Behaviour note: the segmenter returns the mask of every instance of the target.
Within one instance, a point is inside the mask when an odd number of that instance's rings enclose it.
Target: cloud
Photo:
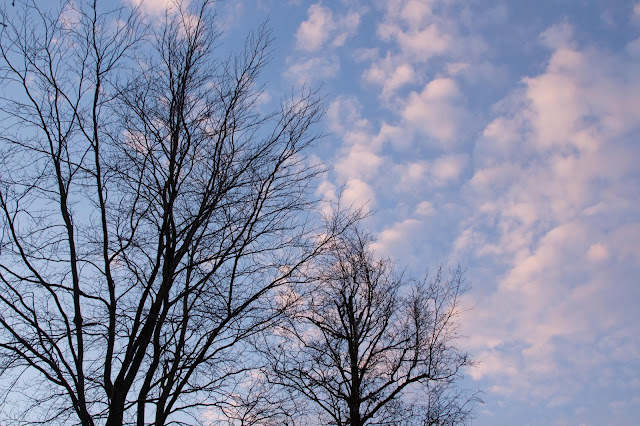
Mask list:
[[[353,57],[364,70],[361,75],[367,97],[377,96],[378,104],[363,109],[355,97],[341,95],[328,107],[327,122],[340,144],[332,178],[346,183],[352,200],[373,199],[382,219],[377,223],[378,239],[373,248],[414,268],[446,258],[467,266],[474,290],[464,302],[477,307],[463,318],[469,349],[481,362],[470,374],[492,393],[523,401],[527,407],[569,408],[586,418],[592,413],[593,389],[614,389],[638,368],[640,314],[636,307],[640,289],[635,283],[640,272],[640,174],[638,170],[640,120],[640,41],[633,39],[587,45],[584,34],[563,21],[530,38],[531,25],[513,39],[526,42],[521,53],[536,64],[526,75],[515,75],[531,63],[503,64],[493,56],[513,40],[484,41],[478,30],[519,19],[513,8],[497,5],[478,22],[474,8],[455,1],[390,0],[381,6],[385,15],[376,27],[377,46],[361,47]],[[640,393],[640,379],[624,388],[631,394]],[[601,395],[603,406],[621,399]],[[321,44],[331,50],[333,35]]]
[[[329,37],[331,32],[335,29],[336,25],[331,10],[319,4],[312,4],[308,10],[308,19],[301,23],[296,33],[297,47],[304,50],[313,51],[320,49]]]
[[[373,182],[378,175],[379,169],[386,160],[379,154],[382,147],[382,138],[373,132],[370,122],[362,117],[360,104],[354,96],[338,96],[329,106],[327,112],[327,125],[334,134],[341,139],[342,148],[337,151],[337,158],[333,160],[335,176],[339,186],[344,186],[342,197],[347,203],[357,207],[365,205],[370,208],[376,204],[376,195],[373,186]]]
[[[476,145],[473,161],[476,169],[465,188],[471,214],[464,222],[456,242],[456,249],[486,266],[491,265],[498,282],[480,284],[490,293],[478,294],[477,307],[468,317],[465,334],[472,336],[470,344],[479,355],[480,367],[472,373],[476,379],[489,378],[495,391],[529,400],[567,401],[564,394],[574,396],[587,391],[585,383],[601,383],[603,388],[622,378],[616,370],[618,364],[635,362],[631,353],[611,356],[614,348],[598,346],[598,342],[615,332],[627,343],[640,331],[638,311],[626,300],[640,296],[635,280],[640,270],[637,253],[640,233],[640,213],[637,164],[640,152],[636,143],[640,123],[632,111],[640,109],[639,63],[630,60],[625,52],[613,53],[590,46],[579,48],[572,38],[572,29],[565,23],[545,31],[540,39],[551,51],[546,68],[540,74],[523,78],[521,86],[496,106],[497,115],[485,128]],[[603,371],[615,371],[608,377]]]
[[[566,20],[560,24],[551,26],[540,35],[540,39],[545,46],[551,49],[559,49],[574,45],[573,38],[574,40],[573,28]]]
[[[365,82],[382,88],[381,96],[388,102],[398,90],[408,85],[414,85],[423,84],[425,76],[423,68],[427,60],[438,55],[447,56],[454,52],[452,48],[457,38],[457,32],[454,22],[433,14],[431,1],[398,0],[388,2],[385,16],[383,20],[377,27],[377,36],[385,42],[392,42],[393,46],[381,58],[377,51],[368,51],[366,58],[370,60],[371,64],[363,73],[362,77]]]
[[[319,3],[311,5],[308,10],[308,19],[301,23],[296,33],[296,45],[298,49],[304,50],[310,52],[317,51],[324,47],[329,40],[332,40],[332,45],[337,47],[343,45],[347,39],[356,32],[360,23],[360,14],[354,11],[350,11],[344,15],[335,16],[333,12],[328,8]]]
[[[395,188],[400,192],[415,192],[426,187],[437,188],[456,183],[460,180],[462,173],[468,162],[468,156],[465,154],[445,154],[433,160],[425,160],[410,162],[406,164],[397,164],[396,168],[400,177]]]
[[[322,57],[301,58],[297,59],[288,58],[289,66],[286,72],[286,76],[294,81],[298,85],[310,84],[330,78],[336,75],[340,69],[340,63],[338,57],[333,55]]]
[[[298,84],[313,84],[318,81],[325,81],[335,76],[340,69],[340,58],[335,52],[336,48],[343,46],[347,39],[357,33],[360,22],[361,13],[352,9],[342,14],[337,14],[327,7],[318,2],[309,6],[307,19],[301,23],[296,32],[296,46],[298,53],[287,58],[288,70],[284,73]]]
[[[459,136],[461,128],[466,119],[466,112],[462,104],[462,95],[455,80],[448,78],[436,78],[428,83],[420,93],[414,92],[410,94],[402,114],[403,119],[413,127],[434,139],[440,146],[452,142]]]
[[[378,155],[370,150],[370,147],[365,145],[353,145],[350,150],[339,159],[335,166],[336,172],[341,176],[349,178],[355,177],[369,180],[378,175],[378,170],[384,160]]]
[[[399,89],[407,85],[417,83],[420,79],[412,64],[404,62],[399,62],[388,53],[384,59],[373,62],[371,66],[363,73],[363,80],[368,83],[378,85],[382,87],[382,96],[388,98]]]
[[[448,182],[455,181],[459,179],[464,168],[468,160],[467,154],[453,154],[439,157],[433,162],[432,169],[432,175],[436,184],[444,184]]]
[[[496,79],[496,74],[504,75],[505,71],[498,65],[492,63],[487,60],[487,53],[492,47],[477,31],[478,25],[495,26],[496,22],[505,20],[506,11],[504,6],[497,6],[481,14],[471,14],[468,7],[460,10],[459,3],[454,1],[408,0],[393,0],[385,3],[385,15],[377,27],[376,33],[379,39],[384,42],[382,46],[389,46],[388,50],[381,52],[377,49],[362,50],[366,55],[359,54],[359,58],[371,61],[369,67],[363,72],[362,77],[365,82],[382,88],[381,99],[393,110],[397,109],[396,95],[404,96],[402,89],[408,86],[414,88],[424,85],[428,77],[435,78],[450,76],[460,76],[476,85],[498,85],[503,83],[500,79]],[[443,60],[448,63],[444,66],[440,66]]]
[[[329,129],[341,137],[343,146],[338,152],[338,158],[335,162],[335,171],[341,179],[351,179],[355,178],[369,181],[376,176],[383,160],[379,153],[382,146],[381,139],[372,132],[372,127],[368,120],[362,118],[360,105],[356,98],[347,96],[338,96],[330,105],[327,112],[327,122]]]
[[[421,224],[420,220],[414,218],[410,218],[396,223],[380,232],[376,241],[370,247],[377,253],[388,256],[392,255],[397,258],[402,256],[411,250],[409,244]]]
[[[355,178],[347,180],[342,196],[347,205],[351,205],[355,209],[362,207],[372,208],[376,205],[375,193],[369,184],[360,179]]]
[[[455,39],[437,24],[432,24],[418,31],[413,31],[409,32],[399,31],[393,35],[405,53],[414,57],[421,61],[426,61],[434,56],[443,54],[450,50]]]
[[[162,14],[168,9],[174,6],[175,2],[174,0],[128,0],[131,4],[135,6],[139,6],[143,9],[152,14]]]
[[[417,62],[424,62],[435,56],[444,54],[450,51],[457,36],[455,20],[449,20],[444,14],[433,14],[433,1],[400,0],[388,2],[385,18],[377,27],[377,34],[384,41],[395,41],[403,53]]]
[[[370,127],[369,121],[363,118],[361,112],[362,106],[354,96],[340,95],[331,102],[327,110],[328,125],[330,130],[341,134],[346,134],[353,129],[360,130],[364,130]]]
[[[415,214],[419,216],[425,216],[433,214],[435,211],[435,209],[430,201],[422,201],[417,205],[415,210]]]
[[[607,246],[601,243],[595,243],[590,246],[587,255],[588,259],[596,262],[605,260],[609,258],[610,254]]]

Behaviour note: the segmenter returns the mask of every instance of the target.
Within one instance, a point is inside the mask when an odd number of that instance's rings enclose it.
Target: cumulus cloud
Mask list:
[[[369,121],[362,117],[361,110],[362,106],[354,96],[341,95],[335,98],[330,104],[327,110],[328,125],[330,130],[342,134],[346,134],[352,130],[367,130],[370,126]]]
[[[327,125],[342,142],[342,148],[337,151],[337,157],[334,161],[334,171],[339,184],[344,186],[342,197],[347,203],[359,207],[365,205],[370,208],[376,204],[376,197],[373,182],[378,175],[379,169],[386,159],[380,155],[382,144],[382,137],[374,133],[370,122],[362,117],[361,106],[355,97],[349,96],[339,96],[329,105],[327,113]]]
[[[433,205],[430,201],[422,201],[416,206],[415,210],[415,214],[419,216],[426,216],[434,213],[435,209]]]
[[[407,254],[410,250],[410,243],[417,230],[421,224],[420,220],[414,218],[410,218],[396,223],[380,232],[376,241],[371,246],[374,251],[383,255],[401,256]]]
[[[296,33],[297,44],[298,48],[310,51],[319,50],[329,37],[331,32],[335,29],[335,23],[331,10],[319,4],[312,4],[308,10],[308,19],[301,23]]]
[[[163,14],[167,9],[172,7],[176,2],[173,0],[128,0],[132,5],[141,7],[148,12],[154,14]]]
[[[369,180],[378,175],[378,170],[383,161],[379,155],[371,151],[370,146],[364,145],[355,145],[350,148],[348,152],[339,159],[335,166],[336,172],[345,177],[350,178],[355,177]]]
[[[412,0],[395,0],[386,2],[384,19],[376,26],[376,33],[380,40],[391,46],[387,51],[366,50],[358,57],[371,62],[361,76],[365,82],[383,88],[380,94],[383,101],[393,109],[397,108],[396,95],[403,96],[402,89],[406,87],[416,88],[423,85],[429,76],[434,77],[459,76],[476,84],[493,85],[500,84],[495,75],[505,73],[499,66],[487,61],[487,52],[492,48],[476,30],[478,25],[494,25],[498,21],[505,19],[505,7],[495,6],[479,16],[470,14],[468,6],[461,11],[453,1]],[[437,63],[443,60],[447,63],[442,70]]]
[[[415,161],[404,164],[399,164],[396,166],[400,178],[396,187],[398,191],[411,192],[427,187],[437,188],[456,183],[460,180],[462,173],[468,162],[468,155],[461,153],[457,154],[445,154],[433,160],[427,160]]]
[[[403,119],[413,127],[434,139],[442,146],[446,143],[453,142],[459,134],[466,119],[466,112],[462,104],[462,95],[455,80],[448,78],[436,78],[428,83],[420,93],[414,92],[410,94],[402,115]]]
[[[285,74],[298,84],[308,83],[313,84],[319,81],[325,81],[336,75],[340,68],[340,58],[335,52],[336,48],[343,46],[347,39],[357,33],[360,22],[361,13],[353,10],[337,14],[321,3],[315,3],[308,7],[308,18],[300,24],[296,32],[296,49],[301,53],[287,58],[288,68]]]
[[[382,87],[382,97],[389,97],[399,89],[407,85],[417,83],[420,79],[412,64],[405,62],[399,61],[388,53],[384,59],[374,62],[363,74],[363,78],[366,82],[378,85]]]
[[[407,32],[399,31],[393,34],[405,53],[412,56],[422,61],[426,61],[434,56],[442,54],[448,51],[452,47],[454,38],[437,24],[431,24],[425,28],[417,31]]]
[[[640,46],[637,35],[605,45],[586,44],[584,35],[565,20],[530,38],[532,25],[517,36],[531,44],[523,47],[524,55],[535,56],[535,66],[523,77],[521,65],[504,67],[490,55],[495,47],[473,31],[518,19],[502,1],[477,20],[474,6],[464,7],[458,20],[459,1],[391,0],[382,4],[384,16],[376,27],[377,47],[361,47],[354,55],[355,62],[364,69],[361,76],[366,96],[377,96],[378,104],[363,109],[355,97],[341,95],[328,107],[327,125],[339,141],[332,178],[344,184],[350,200],[371,200],[383,216],[374,248],[384,255],[392,255],[413,267],[447,258],[467,265],[475,288],[466,305],[477,305],[464,319],[464,334],[469,336],[468,345],[481,363],[469,373],[492,393],[526,401],[531,406],[554,408],[572,404],[576,413],[589,413],[590,407],[578,399],[589,393],[585,384],[606,389],[624,378],[623,370],[637,371],[640,315],[636,307],[640,292],[635,282],[640,274],[640,176],[637,171],[640,98]],[[331,51],[337,30],[330,29],[320,44]],[[640,393],[640,380],[624,388],[631,394]],[[625,404],[611,398],[602,402],[618,409]],[[540,48],[548,54],[541,63]]]
[[[408,85],[417,85],[423,83],[424,75],[420,68],[424,67],[426,61],[437,55],[450,54],[457,37],[457,31],[454,25],[449,25],[447,20],[443,20],[441,16],[436,17],[432,12],[432,6],[430,1],[400,0],[388,2],[384,20],[377,27],[377,34],[380,39],[386,42],[393,42],[397,48],[386,52],[382,57],[378,56],[378,51],[368,52],[367,59],[371,60],[371,64],[364,72],[362,76],[365,82],[382,87],[381,96],[386,100],[392,98],[398,90]]]
[[[453,154],[439,157],[433,162],[432,171],[432,175],[437,185],[438,184],[443,184],[449,182],[458,180],[468,160],[467,154]]]
[[[285,75],[301,86],[305,84],[313,84],[319,81],[335,76],[340,69],[340,63],[338,57],[333,55],[323,57],[299,58],[288,58],[289,66]]]
[[[552,51],[544,72],[523,79],[521,88],[516,90],[498,107],[499,115],[487,125],[476,146],[474,162],[477,168],[467,187],[472,212],[456,241],[456,249],[495,264],[498,280],[494,292],[484,296],[470,316],[467,330],[482,362],[473,374],[476,378],[490,377],[495,386],[494,391],[528,398],[543,399],[559,395],[558,377],[564,377],[574,393],[583,390],[580,378],[606,383],[608,379],[596,371],[614,362],[597,343],[614,330],[626,341],[632,338],[624,324],[639,320],[637,310],[625,302],[628,297],[640,297],[640,292],[633,282],[639,271],[636,256],[627,257],[637,245],[640,212],[638,188],[631,188],[628,183],[638,181],[637,166],[631,158],[638,158],[638,149],[634,142],[640,124],[632,112],[640,108],[640,84],[638,64],[630,61],[624,52],[616,54],[590,47],[578,48],[566,23],[544,32],[542,42]],[[566,344],[574,347],[574,359],[565,359]],[[616,362],[630,362],[630,358],[622,355]]]
[[[396,41],[402,50],[422,61],[427,60],[432,56],[446,51],[452,41],[452,35],[443,28],[441,16],[433,15],[431,1],[423,1],[409,0],[407,1],[392,1],[388,3],[385,19],[377,28],[378,35],[385,41]]]
[[[369,184],[360,179],[355,178],[347,180],[347,181],[342,194],[342,198],[346,204],[351,206],[355,209],[358,209],[362,207],[369,208],[374,208],[376,201],[374,192]]]
[[[594,261],[599,261],[606,260],[609,256],[609,251],[606,245],[599,243],[595,243],[590,246],[587,255],[587,259]]]
[[[360,14],[354,11],[350,11],[344,15],[337,16],[328,8],[319,3],[311,5],[308,10],[308,19],[301,23],[296,33],[296,38],[297,48],[305,51],[314,52],[324,47],[327,42],[331,40],[332,46],[342,46],[349,36],[353,35],[357,30],[360,23]]]

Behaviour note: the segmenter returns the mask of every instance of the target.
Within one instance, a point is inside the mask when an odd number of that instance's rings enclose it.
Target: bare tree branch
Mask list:
[[[369,425],[444,425],[463,424],[470,420],[479,395],[456,388],[465,367],[472,365],[471,357],[456,347],[458,336],[457,316],[462,312],[459,296],[467,290],[462,270],[458,267],[446,275],[441,266],[433,276],[418,283],[395,272],[394,263],[388,259],[376,259],[369,246],[372,237],[354,227],[333,241],[325,254],[315,259],[313,268],[308,269],[313,285],[300,295],[296,308],[274,337],[264,337],[258,346],[271,361],[266,371],[269,382],[311,402],[325,418],[319,423],[356,426]]]
[[[105,9],[96,3],[65,2],[56,10],[42,8],[36,1],[26,0],[1,12],[4,25],[0,35],[0,76],[4,90],[0,102],[1,139],[0,214],[0,365],[3,405],[3,423],[134,424],[184,424],[239,397],[232,391],[253,367],[240,356],[250,338],[270,327],[287,309],[274,301],[281,287],[302,279],[301,271],[345,228],[339,224],[329,234],[313,226],[312,184],[321,169],[310,165],[304,154],[320,135],[312,129],[324,112],[316,93],[305,91],[282,100],[279,109],[263,115],[256,106],[263,90],[259,75],[271,58],[269,30],[264,26],[248,36],[243,50],[226,58],[217,55],[218,34],[212,0],[175,4],[162,21],[149,26],[136,8]],[[244,424],[266,421],[270,414],[246,410]]]

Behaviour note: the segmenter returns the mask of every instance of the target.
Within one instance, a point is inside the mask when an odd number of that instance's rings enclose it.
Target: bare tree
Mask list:
[[[457,316],[462,312],[459,297],[467,288],[462,271],[459,267],[447,274],[440,267],[432,277],[421,282],[414,282],[395,272],[393,262],[388,259],[376,259],[370,247],[371,237],[354,228],[332,242],[330,250],[316,262],[308,273],[315,274],[313,287],[305,294],[298,295],[295,310],[274,338],[265,338],[261,345],[272,361],[266,372],[270,382],[283,388],[297,398],[303,398],[311,402],[322,420],[301,420],[301,424],[366,425],[450,425],[467,423],[479,399],[476,393],[467,392],[457,387],[463,368],[472,364],[470,357],[456,346],[458,335]]]
[[[263,27],[248,37],[242,52],[221,58],[215,49],[220,41],[212,0],[202,0],[189,5],[178,2],[162,21],[147,25],[137,9],[104,10],[96,3],[65,2],[57,10],[43,9],[34,1],[28,0],[2,10],[0,44],[1,101],[0,245],[0,412],[2,424],[41,423],[94,425],[207,423],[209,410],[227,403],[233,389],[251,366],[251,359],[242,356],[247,337],[264,330],[286,308],[273,296],[282,285],[297,278],[300,268],[317,255],[341,228],[320,236],[310,223],[310,185],[320,169],[309,165],[304,153],[319,135],[311,130],[323,113],[318,100],[311,92],[285,99],[274,113],[261,114],[257,107],[262,91],[259,75],[269,59],[270,32]]]

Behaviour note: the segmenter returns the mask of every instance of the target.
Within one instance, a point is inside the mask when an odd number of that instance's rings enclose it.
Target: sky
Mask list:
[[[485,391],[473,425],[633,425],[640,419],[640,100],[640,2],[629,0],[333,0],[329,1],[223,0],[217,5],[225,43],[233,44],[267,18],[275,36],[272,61],[266,72],[265,102],[275,101],[293,86],[319,89],[328,110],[320,128],[329,134],[316,145],[313,157],[332,167],[318,187],[318,195],[331,198],[341,191],[345,200],[377,212],[365,224],[378,237],[373,248],[419,276],[440,263],[462,265],[473,288],[465,297],[466,306],[474,308],[462,317],[463,346],[477,358],[478,366],[468,371],[465,386]],[[162,12],[167,0],[146,0],[144,7],[152,14]]]

